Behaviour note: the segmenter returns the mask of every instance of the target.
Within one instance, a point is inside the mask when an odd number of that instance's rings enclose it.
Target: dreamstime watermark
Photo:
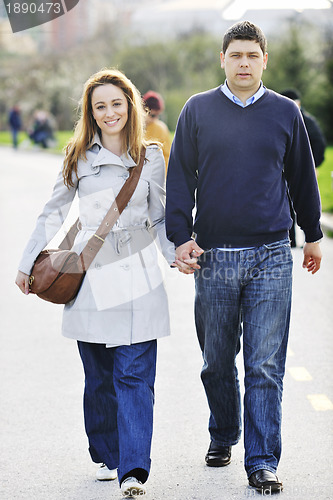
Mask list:
[[[146,494],[145,490],[141,489],[138,490],[137,488],[131,488],[127,490],[126,489],[126,494],[132,497],[136,497],[145,495]]]
[[[252,488],[248,488],[245,492],[245,496],[248,498],[255,498],[259,496],[267,497],[268,496],[276,496],[277,493],[280,493],[284,490],[281,488],[276,489],[278,490],[272,491],[270,487],[265,487],[267,488],[262,488],[260,492],[256,489]]]
[[[201,269],[200,276],[203,281],[214,281],[212,282],[220,281],[226,284],[236,280],[240,280],[245,276],[247,281],[258,281],[264,279],[262,278],[273,280],[280,280],[285,277],[286,273],[284,268],[279,267],[262,269],[259,267],[254,267],[249,269],[245,267],[234,268],[232,267],[223,267],[219,264],[213,263],[212,267],[208,267]]]
[[[329,493],[324,487],[320,488],[316,486],[311,485],[307,486],[302,485],[301,487],[291,486],[279,489],[275,491],[271,491],[270,487],[263,488],[260,492],[254,488],[248,487],[246,488],[244,496],[247,498],[252,498],[267,497],[271,496],[277,499],[279,496],[275,495],[284,491],[287,495],[295,499],[303,500],[313,498],[326,498],[325,494]]]
[[[290,259],[290,254],[289,252],[290,246],[289,242],[285,243],[281,243],[277,242],[276,246],[270,245],[265,245],[258,247],[248,249],[242,252],[243,260],[249,263],[258,261],[263,262],[268,259],[275,263],[282,263]],[[200,257],[200,262],[210,262],[225,263],[238,261],[240,257],[240,252],[237,250],[231,250],[227,247],[223,248],[218,248],[205,251]]]
[[[41,25],[51,21],[65,14],[74,8],[78,4],[80,0],[4,0],[4,3],[13,33],[15,33]]]
[[[264,278],[271,280],[280,280],[289,277],[292,261],[289,243],[277,243],[275,248],[269,245],[243,251],[243,252],[220,249],[209,250],[200,256],[198,262],[201,267],[199,274],[201,281],[220,281],[226,284],[235,280],[258,281]]]

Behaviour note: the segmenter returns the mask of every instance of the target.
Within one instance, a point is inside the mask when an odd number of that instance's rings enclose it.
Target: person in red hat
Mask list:
[[[160,114],[164,111],[164,101],[161,95],[154,91],[150,90],[144,94],[143,99],[145,105],[147,109],[145,132],[145,136],[146,140],[157,141],[161,143],[167,171],[168,163],[171,145],[170,131],[165,123],[159,119]]]

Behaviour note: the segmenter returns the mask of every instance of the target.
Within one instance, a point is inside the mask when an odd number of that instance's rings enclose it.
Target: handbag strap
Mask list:
[[[67,250],[71,249],[74,243],[77,233],[78,235],[79,229],[79,227],[80,221],[78,217],[77,219],[73,225],[72,225],[62,241],[59,245],[58,248],[62,250]]]
[[[88,241],[86,245],[80,254],[83,270],[87,270],[91,263],[102,246],[107,236],[132,197],[138,183],[142,171],[146,150],[143,146],[142,148],[138,165],[129,169],[129,175],[124,184],[95,233]],[[78,218],[58,247],[62,249],[68,249],[68,245],[72,246],[76,235],[79,230],[79,220]]]

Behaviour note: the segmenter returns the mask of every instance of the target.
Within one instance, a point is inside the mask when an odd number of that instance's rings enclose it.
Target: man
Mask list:
[[[301,103],[301,97],[299,91],[292,89],[286,89],[280,94],[292,99],[296,103],[300,110],[307,130],[316,168],[318,168],[323,162],[325,158],[326,141],[323,133],[316,119],[302,108]],[[291,241],[291,247],[297,247],[296,237],[295,216],[294,210],[291,204],[291,214],[293,222],[292,226],[289,232],[289,236]]]
[[[8,117],[8,121],[12,137],[12,141],[14,149],[17,149],[18,145],[18,136],[20,129],[21,131],[22,125],[21,114],[19,106],[15,105],[10,111]]]
[[[165,164],[167,169],[171,145],[170,133],[166,124],[159,119],[160,116],[164,109],[164,101],[161,95],[151,90],[144,94],[143,99],[144,102],[148,111],[146,118],[146,125],[145,138],[148,140],[156,140],[161,143]]]
[[[313,274],[319,270],[321,258],[320,200],[309,142],[298,107],[291,101],[264,87],[260,79],[267,64],[266,39],[260,28],[246,21],[232,26],[224,35],[220,66],[225,70],[226,80],[222,86],[194,96],[186,103],[180,115],[170,156],[167,183],[166,223],[168,237],[177,247],[175,265],[186,274],[195,273],[195,317],[197,333],[204,360],[201,376],[210,408],[209,428],[211,441],[205,460],[208,466],[224,466],[230,463],[232,446],[238,442],[241,430],[240,397],[235,358],[240,349],[240,340],[242,331],[245,372],[244,421],[245,466],[250,485],[263,493],[281,491],[283,485],[276,475],[281,452],[281,404],[290,316],[292,269],[292,261],[288,231],[291,225],[287,186],[298,217],[298,223],[305,233],[303,267]],[[194,226],[191,213],[195,205],[196,211]]]
[[[326,140],[324,135],[316,119],[301,106],[301,98],[300,94],[297,90],[293,89],[287,89],[283,91],[280,94],[291,99],[296,103],[300,110],[307,130],[316,168],[317,168],[323,163],[325,158]]]

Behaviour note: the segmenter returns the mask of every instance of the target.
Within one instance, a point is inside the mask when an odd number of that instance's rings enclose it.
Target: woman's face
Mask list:
[[[105,84],[95,88],[92,92],[91,97],[91,102],[93,115],[96,122],[101,131],[102,135],[109,136],[115,136],[120,135],[126,124],[128,119],[128,101],[122,89],[112,84]]]

